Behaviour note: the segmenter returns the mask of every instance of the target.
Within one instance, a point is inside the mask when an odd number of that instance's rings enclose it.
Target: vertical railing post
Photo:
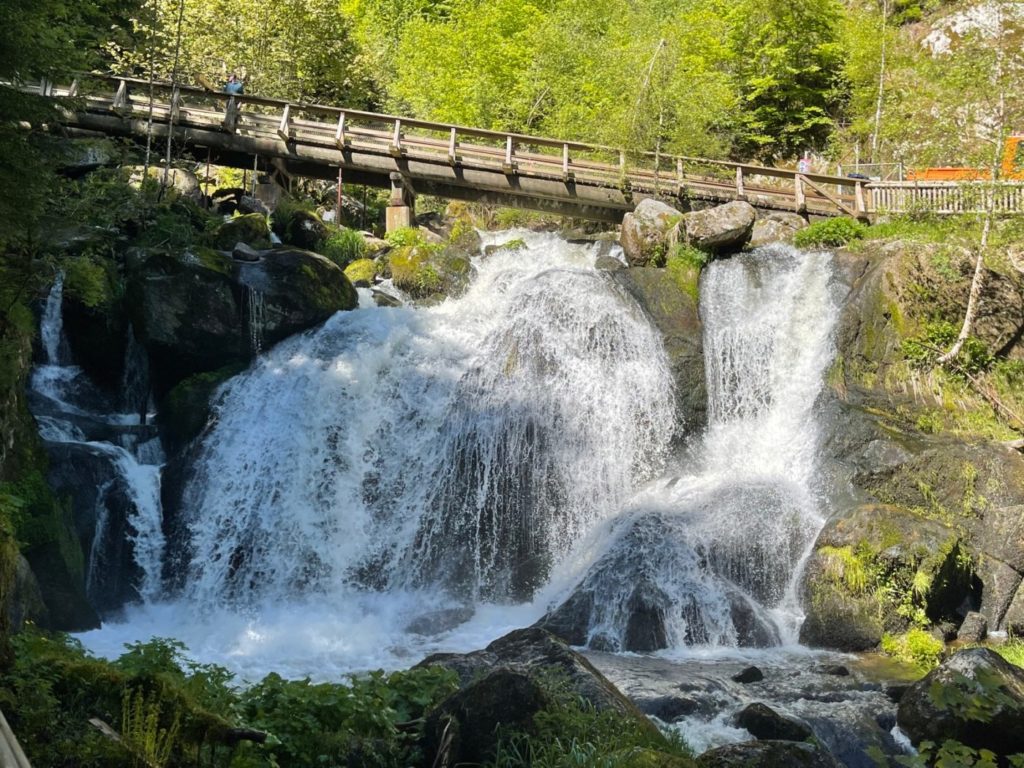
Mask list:
[[[339,116],[336,130],[335,139],[336,145],[340,150],[344,151],[346,142],[346,113],[342,111]]]
[[[74,78],[68,92],[68,97],[74,97],[78,96],[80,88],[80,84],[78,78]]]
[[[290,103],[285,105],[281,121],[278,128],[277,133],[285,143],[288,143],[292,138],[291,115],[290,114],[291,106]]]
[[[858,218],[866,218],[867,214],[867,210],[863,186],[861,181],[857,180],[855,184],[855,195],[856,207]]]
[[[401,139],[401,119],[395,118],[392,142],[390,149],[391,154],[395,156],[401,156],[402,152]]]
[[[113,109],[116,111],[120,111],[126,109],[128,105],[128,101],[127,84],[125,80],[121,79],[113,99]]]
[[[737,200],[745,200],[744,175],[744,170],[742,166],[737,166],[735,170],[735,177]]]
[[[234,95],[230,95],[226,104],[223,124],[224,128],[231,133],[235,132],[237,128],[238,118],[238,104]]]
[[[178,121],[180,116],[180,108],[181,96],[179,86],[173,86],[172,91],[169,118],[172,124]]]
[[[806,210],[806,199],[804,187],[804,179],[803,175],[798,173],[794,177],[795,210],[799,213],[804,213]]]
[[[562,161],[562,173],[564,182],[570,180],[570,172],[569,168],[570,160],[569,146],[568,142],[563,144]]]
[[[448,149],[448,158],[451,165],[457,165],[457,155],[456,151],[457,147],[457,128],[453,126],[450,130],[449,144]]]
[[[506,137],[505,160],[503,166],[503,170],[506,174],[515,173],[514,153],[514,141],[512,135],[507,135]]]

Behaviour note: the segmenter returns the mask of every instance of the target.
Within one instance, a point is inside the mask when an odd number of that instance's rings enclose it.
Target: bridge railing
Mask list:
[[[1016,181],[985,182],[981,181],[904,181],[900,182],[875,182],[870,185],[874,198],[877,213],[890,213],[895,214],[925,211],[938,214],[980,213],[984,211],[990,195],[992,208],[996,214],[1019,213],[1024,211],[1024,182]]]
[[[489,130],[332,106],[300,103],[249,95],[232,95],[197,87],[125,77],[86,74],[66,88],[44,83],[33,90],[54,97],[79,97],[87,110],[113,111],[123,117],[179,126],[221,130],[340,150],[339,163],[343,163],[346,152],[359,151],[495,171],[558,180],[568,185],[585,184],[628,189],[634,192],[712,200],[743,199],[766,206],[827,215],[842,214],[864,218],[875,209],[864,180],[800,172],[790,169],[649,152],[631,152],[613,147],[540,136]]]

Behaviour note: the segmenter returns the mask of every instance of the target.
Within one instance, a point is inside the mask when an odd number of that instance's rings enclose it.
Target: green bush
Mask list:
[[[361,234],[355,230],[342,227],[328,235],[322,246],[322,254],[344,269],[347,265],[364,257],[366,250],[365,242]]]
[[[960,326],[944,320],[938,320],[926,323],[922,334],[905,340],[903,344],[903,352],[906,359],[917,368],[929,368],[934,366],[936,358],[952,346],[960,332]],[[957,361],[959,369],[966,373],[973,375],[986,371],[993,365],[994,358],[986,344],[975,337],[967,337]]]
[[[882,639],[881,645],[884,652],[900,660],[913,665],[925,671],[935,667],[939,662],[944,651],[944,644],[924,630],[919,628],[912,628],[908,632],[898,635],[885,634]]]
[[[799,248],[818,247],[837,247],[845,245],[854,240],[863,239],[869,228],[864,224],[853,219],[840,217],[819,221],[797,232],[794,237],[794,244]]]

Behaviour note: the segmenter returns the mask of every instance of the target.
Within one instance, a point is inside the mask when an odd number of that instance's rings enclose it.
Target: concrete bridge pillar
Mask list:
[[[392,232],[399,228],[415,226],[415,194],[409,180],[400,173],[390,172],[391,192],[389,204],[386,210],[386,232]]]

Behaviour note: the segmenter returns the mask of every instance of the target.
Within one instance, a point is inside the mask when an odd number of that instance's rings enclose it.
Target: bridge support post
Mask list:
[[[415,220],[415,194],[410,181],[397,172],[391,172],[390,176],[391,186],[391,194],[388,207],[386,209],[386,232],[392,232],[401,228],[414,226]]]

